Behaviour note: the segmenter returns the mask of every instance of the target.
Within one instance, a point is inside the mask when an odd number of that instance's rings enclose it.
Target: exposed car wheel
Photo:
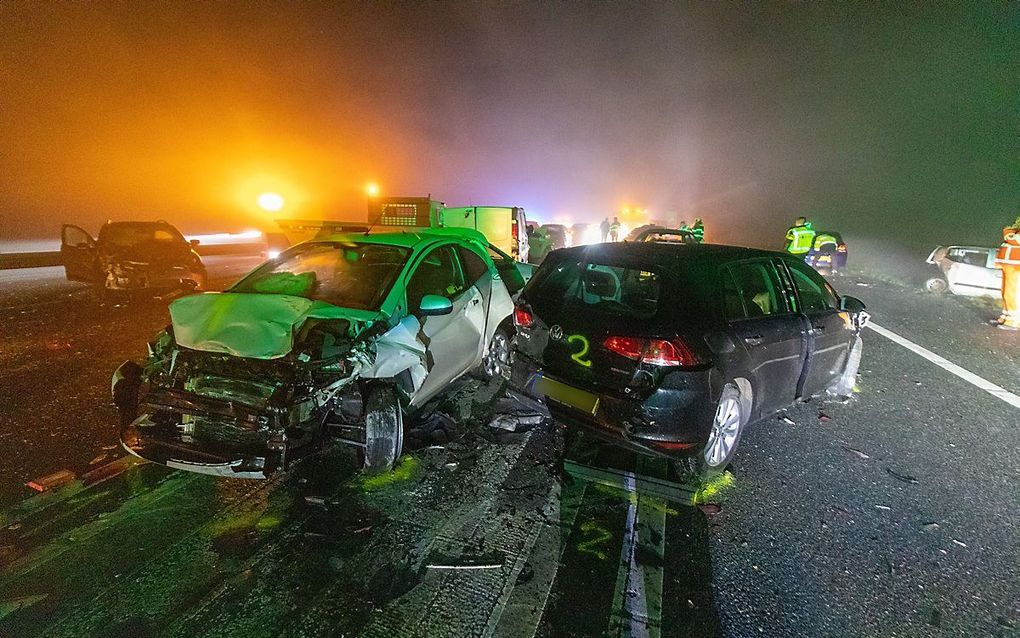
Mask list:
[[[853,393],[856,382],[862,355],[863,346],[861,337],[858,334],[848,354],[847,360],[842,373],[827,389],[827,393],[831,395],[842,399],[849,398]]]
[[[735,454],[743,429],[749,416],[745,414],[743,397],[736,386],[727,384],[721,393],[707,442],[702,451],[696,455],[677,459],[673,465],[681,477],[696,483],[701,483],[723,473]]]
[[[478,375],[485,380],[491,380],[497,378],[509,379],[512,362],[512,336],[507,328],[500,326],[495,332],[486,354],[478,371]]]
[[[370,472],[382,472],[390,469],[402,452],[403,438],[403,413],[395,389],[387,386],[377,386],[369,392],[365,413],[365,431],[364,468]]]
[[[710,432],[709,437],[701,456],[704,466],[702,474],[709,474],[720,473],[727,467],[737,448],[746,418],[740,392],[735,386],[727,385],[722,391]]]
[[[931,277],[925,282],[924,286],[927,291],[936,294],[944,294],[948,289],[948,283],[943,277]]]

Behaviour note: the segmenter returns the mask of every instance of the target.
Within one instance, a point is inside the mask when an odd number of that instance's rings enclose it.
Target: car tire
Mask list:
[[[697,482],[703,482],[723,473],[729,465],[736,451],[749,416],[746,412],[745,403],[739,389],[734,384],[727,384],[721,393],[708,438],[703,449],[693,456],[678,459],[676,466],[679,471],[689,475]]]
[[[862,356],[863,344],[860,335],[857,335],[848,354],[847,360],[842,373],[833,382],[827,389],[827,393],[832,396],[842,399],[846,399],[852,396],[856,382]]]
[[[501,378],[509,381],[513,359],[513,337],[512,330],[501,324],[497,329],[494,334],[484,357],[476,372],[477,376],[486,381]]]
[[[392,468],[402,451],[403,441],[403,412],[395,388],[382,385],[370,389],[365,412],[365,443],[363,465],[366,471],[372,473],[384,472]]]
[[[924,283],[925,290],[934,294],[941,295],[948,291],[948,283],[943,277],[931,277]]]

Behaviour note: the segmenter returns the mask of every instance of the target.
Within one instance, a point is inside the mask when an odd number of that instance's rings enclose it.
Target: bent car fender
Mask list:
[[[376,349],[375,361],[361,370],[361,378],[393,378],[405,370],[409,372],[414,392],[418,392],[428,372],[428,356],[426,339],[420,323],[416,317],[409,315],[388,331],[377,338],[375,343]]]

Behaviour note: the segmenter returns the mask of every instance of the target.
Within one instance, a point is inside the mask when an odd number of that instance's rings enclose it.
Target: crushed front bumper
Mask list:
[[[283,450],[271,450],[267,446],[254,444],[244,445],[211,444],[207,442],[197,443],[189,434],[183,433],[177,428],[157,423],[151,414],[143,414],[121,429],[121,443],[125,450],[137,457],[176,469],[223,477],[259,479],[265,478],[281,465]]]

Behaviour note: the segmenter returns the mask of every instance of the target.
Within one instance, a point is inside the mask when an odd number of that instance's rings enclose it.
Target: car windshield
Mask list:
[[[100,242],[124,247],[150,243],[183,243],[184,239],[180,232],[168,224],[150,223],[112,223],[104,226],[101,230],[98,238]]]
[[[407,260],[410,249],[391,245],[332,242],[316,242],[295,247],[257,269],[233,287],[230,292],[292,295],[325,302],[342,307],[375,311],[388,293]]]

